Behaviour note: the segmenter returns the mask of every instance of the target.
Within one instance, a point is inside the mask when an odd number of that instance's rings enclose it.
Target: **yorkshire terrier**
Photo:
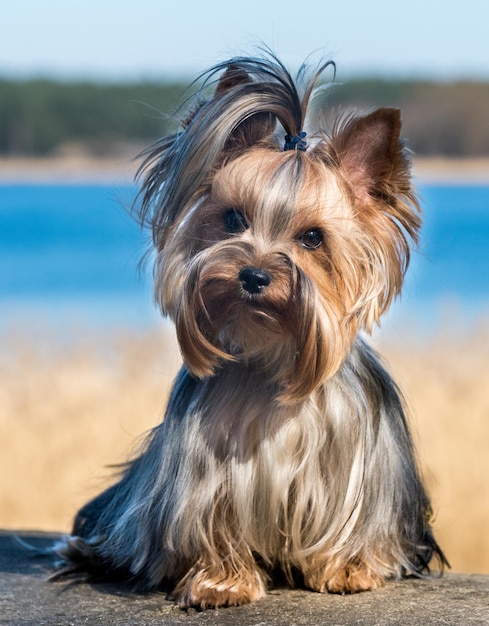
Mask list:
[[[146,155],[138,217],[151,228],[155,252],[155,294],[162,311],[174,321],[184,364],[175,381],[163,422],[150,433],[141,454],[124,467],[118,482],[83,507],[76,516],[73,532],[56,546],[62,574],[86,574],[91,580],[117,577],[137,582],[144,589],[170,588],[179,606],[204,608],[243,604],[263,598],[268,584],[278,571],[287,581],[320,592],[347,593],[379,588],[386,580],[429,575],[432,556],[447,564],[430,528],[431,506],[418,470],[401,393],[361,334],[369,332],[399,293],[421,222],[418,203],[411,183],[409,157],[400,138],[400,112],[386,107],[364,115],[344,114],[326,129],[303,131],[319,78],[331,61],[314,68],[303,65],[295,79],[272,53],[256,58],[234,58],[211,69],[195,103],[175,134],[163,139]],[[218,86],[206,98],[211,83]]]

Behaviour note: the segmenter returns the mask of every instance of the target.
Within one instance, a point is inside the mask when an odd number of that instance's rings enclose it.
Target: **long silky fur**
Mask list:
[[[304,126],[315,85],[328,62],[309,73],[304,65],[295,81],[275,56],[256,59],[236,58],[211,70],[206,84],[218,73],[224,72],[213,96],[198,99],[176,134],[161,141],[147,156],[139,217],[151,230],[156,251],[155,294],[162,311],[174,320],[184,362],[173,388],[163,422],[149,434],[140,454],[125,466],[117,482],[78,512],[72,533],[54,547],[60,559],[58,576],[86,574],[94,579],[118,576],[150,590],[170,586],[181,607],[239,604],[263,597],[270,577],[278,567],[288,579],[318,591],[347,592],[375,588],[392,578],[429,575],[431,556],[437,557],[441,570],[447,562],[431,531],[431,505],[420,478],[401,394],[376,355],[359,333],[370,330],[400,291],[409,260],[410,242],[416,242],[420,222],[419,209],[409,176],[409,160],[399,137],[400,117],[393,109],[383,109],[366,116],[344,116],[329,132],[319,129],[307,152],[283,152],[277,132],[297,134]],[[261,267],[274,278],[261,294],[247,294],[237,278],[241,267]],[[232,236],[222,231],[222,215],[228,206],[240,209],[249,226]],[[325,240],[318,251],[307,251],[299,244],[302,231],[318,226]]]
[[[95,575],[125,571],[128,578],[140,581],[144,587],[154,588],[179,579],[195,565],[197,555],[212,558],[224,549],[227,562],[222,568],[237,566],[254,552],[269,569],[279,565],[287,573],[294,567],[312,577],[326,564],[344,564],[360,557],[385,578],[427,574],[432,551],[444,559],[429,530],[429,503],[413,460],[413,449],[399,392],[371,349],[361,339],[339,373],[320,388],[309,402],[276,410],[273,388],[259,376],[235,364],[217,377],[197,382],[183,368],[176,381],[164,421],[150,435],[141,455],[129,465],[119,483],[85,506],[77,516],[73,532],[76,538],[67,537],[58,547],[58,553]]]

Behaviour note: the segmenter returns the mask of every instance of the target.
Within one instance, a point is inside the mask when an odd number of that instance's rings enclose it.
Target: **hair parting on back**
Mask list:
[[[141,224],[151,229],[155,246],[159,249],[164,245],[167,229],[204,195],[216,170],[227,160],[231,160],[253,145],[260,144],[274,150],[282,151],[283,137],[273,137],[279,123],[285,134],[296,135],[302,131],[305,124],[309,105],[315,93],[318,80],[327,67],[332,67],[334,79],[335,65],[331,60],[321,62],[313,66],[304,62],[294,79],[288,70],[269,49],[265,48],[263,57],[236,57],[215,66],[197,78],[195,82],[202,82],[201,87],[187,102],[190,112],[176,133],[162,139],[143,154],[145,158],[137,174],[143,186],[133,208]],[[210,98],[208,93],[210,86],[216,87],[214,93]]]

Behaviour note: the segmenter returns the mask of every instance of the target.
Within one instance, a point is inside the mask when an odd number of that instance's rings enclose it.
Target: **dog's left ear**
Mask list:
[[[339,168],[350,184],[356,199],[361,202],[383,194],[395,193],[398,186],[404,186],[409,178],[408,162],[400,136],[401,124],[400,110],[393,108],[380,108],[367,115],[350,117],[333,136],[332,145]]]

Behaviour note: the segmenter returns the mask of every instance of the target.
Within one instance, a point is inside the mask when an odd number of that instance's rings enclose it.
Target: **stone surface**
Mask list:
[[[405,626],[458,625],[464,626],[489,625],[489,576],[452,574],[432,580],[409,580],[389,584],[381,590],[348,596],[320,594],[300,589],[292,590],[283,588],[271,590],[266,599],[251,605],[199,612],[195,611],[182,612],[162,593],[140,595],[124,593],[116,587],[108,585],[70,584],[47,582],[51,559],[46,556],[34,556],[18,542],[10,532],[0,532],[0,624],[12,626],[56,626],[101,625],[120,626],[185,625],[189,626],[212,624],[226,626],[311,626],[320,625]],[[17,535],[36,548],[46,548],[58,535],[37,532],[23,533]]]

